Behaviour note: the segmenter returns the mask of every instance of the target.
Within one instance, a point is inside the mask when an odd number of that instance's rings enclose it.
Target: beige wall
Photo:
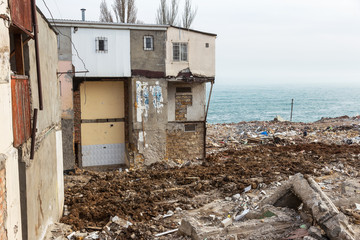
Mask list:
[[[22,240],[21,229],[22,231],[21,220],[19,189],[18,158],[17,150],[12,145],[13,139],[11,98],[10,75],[10,53],[9,30],[6,26],[4,21],[1,20],[0,29],[0,110],[0,131],[1,135],[0,140],[0,167],[5,167],[5,176],[6,208],[4,216],[4,222],[0,222],[0,224],[5,224],[8,239],[18,240]],[[7,7],[8,1],[3,1],[0,5],[0,13],[9,14],[9,11]]]
[[[209,77],[215,77],[215,41],[216,37],[209,35],[191,31],[180,29],[172,27],[169,27],[167,32],[166,53],[166,76],[177,76],[180,71],[187,68],[190,68],[190,71],[195,75]],[[179,62],[173,61],[173,53],[172,44],[175,42],[181,42],[188,43],[188,62]],[[204,47],[206,43],[209,43],[209,48]]]
[[[57,76],[57,68],[58,64],[57,53],[57,38],[55,33],[49,26],[42,15],[38,13],[37,17],[39,29],[39,46],[43,101],[44,109],[38,113],[36,148],[34,159],[29,161],[29,153],[23,149],[23,154],[22,161],[26,161],[26,187],[28,239],[42,239],[49,224],[59,220],[62,212],[63,197],[62,177],[61,179],[62,170],[58,166],[62,165],[62,161],[61,157],[58,153],[60,146],[59,139],[56,135],[56,131],[60,131],[61,117],[60,85]],[[34,41],[30,40],[28,44],[29,47],[30,77],[32,100],[32,108],[39,108],[35,54],[35,48]]]
[[[124,132],[125,130],[125,126],[124,122],[110,122],[106,123],[81,123],[81,137],[82,145],[93,145],[110,144],[125,143],[125,136]]]
[[[125,118],[124,103],[124,82],[120,81],[98,81],[96,82],[86,82],[82,83],[80,88],[81,100],[81,119],[98,119],[121,118]]]
[[[195,83],[191,84],[181,83],[176,83],[170,82],[168,89],[168,121],[175,121],[175,105],[176,87],[191,87],[192,92],[188,94],[192,96],[192,102],[191,106],[187,106],[187,121],[204,121],[205,117],[205,109],[206,83]]]
[[[73,82],[72,78],[73,74],[65,74],[67,73],[59,75],[59,80],[61,84],[61,91],[60,89],[61,97],[61,105],[62,113],[61,117],[64,119],[72,119],[73,117]],[[72,65],[71,61],[60,61],[59,60],[58,65],[59,72],[65,72],[72,71]]]
[[[61,114],[61,106],[59,82],[57,78],[58,65],[57,46],[57,37],[53,30],[50,29],[48,23],[43,19],[42,15],[38,14],[39,36],[40,59],[42,83],[42,90],[44,111],[39,111],[38,118],[38,133],[54,123],[59,122]],[[28,41],[29,50],[30,72],[32,103],[32,108],[39,108],[38,96],[38,89],[36,69],[35,46],[34,41]]]

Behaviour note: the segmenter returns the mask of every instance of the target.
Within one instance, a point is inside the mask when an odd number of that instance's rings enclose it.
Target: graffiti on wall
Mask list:
[[[150,88],[153,98],[153,105],[157,112],[157,113],[161,113],[163,106],[163,102],[162,89],[159,85],[159,81],[157,81],[155,86],[151,86]]]
[[[136,81],[136,102],[137,122],[139,122],[146,121],[148,117],[150,105],[150,101],[151,101],[154,108],[157,113],[161,113],[162,112],[163,104],[163,100],[162,89],[160,86],[158,81],[156,82],[154,86],[149,87],[149,83],[147,82]]]

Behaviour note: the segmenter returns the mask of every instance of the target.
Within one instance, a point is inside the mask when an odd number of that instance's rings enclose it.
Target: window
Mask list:
[[[96,52],[99,53],[107,53],[108,51],[108,41],[106,37],[97,37],[95,41],[96,45]]]
[[[188,61],[188,44],[186,43],[173,43],[173,61]]]
[[[153,36],[144,36],[144,50],[146,50],[150,51],[154,50],[153,43]]]
[[[205,46],[207,48],[209,48],[209,43],[206,43]]]
[[[191,92],[191,87],[176,87],[176,93],[191,93],[192,91]]]
[[[186,124],[185,127],[185,132],[195,132],[196,130],[196,125],[194,124]]]

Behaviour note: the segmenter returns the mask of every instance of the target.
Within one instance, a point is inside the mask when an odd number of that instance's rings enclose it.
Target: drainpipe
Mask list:
[[[36,15],[37,11],[36,10],[36,4],[35,0],[32,0],[32,12],[33,28],[35,44],[35,49],[36,55],[35,53],[36,62],[36,66],[38,85],[39,105],[39,109],[42,110],[43,110],[43,103],[42,88],[41,79],[40,60],[39,50],[38,31],[37,17]]]
[[[208,100],[207,107],[205,115],[204,124],[203,122],[204,126],[204,137],[203,135],[204,148],[203,146],[204,151],[203,156],[204,154],[204,161],[206,158],[206,143],[207,129],[206,125],[208,112],[210,101],[212,93],[214,81],[213,79],[211,82],[211,87]]]

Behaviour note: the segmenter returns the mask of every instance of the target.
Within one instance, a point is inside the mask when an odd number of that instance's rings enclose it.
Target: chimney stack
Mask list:
[[[83,8],[81,9],[82,13],[82,21],[85,21],[85,13],[86,9]]]

